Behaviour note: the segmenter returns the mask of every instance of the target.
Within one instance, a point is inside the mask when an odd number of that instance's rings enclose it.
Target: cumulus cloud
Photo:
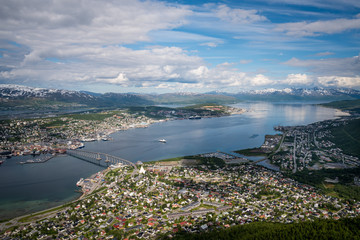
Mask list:
[[[250,79],[252,80],[250,81],[253,86],[258,86],[271,85],[269,84],[273,83],[269,78],[262,74],[257,74],[254,78]]]
[[[0,58],[0,75],[3,79],[23,81],[53,82],[69,82],[80,81],[90,83],[105,83],[123,85],[142,85],[138,81],[160,80],[179,78],[181,73],[191,66],[192,68],[203,64],[200,58],[187,55],[185,51],[179,48],[163,47],[140,50],[134,50],[122,46],[123,44],[149,40],[149,32],[160,30],[168,30],[180,26],[186,22],[185,17],[193,13],[187,7],[163,2],[130,0],[110,1],[103,2],[95,0],[79,1],[63,1],[51,0],[47,1],[35,0],[18,0],[14,1],[3,1],[0,7],[0,19],[2,23],[0,29],[0,38],[7,41],[0,41],[0,48],[9,49],[16,48],[9,58]],[[9,69],[4,66],[13,63]],[[202,40],[215,40],[210,37]]]
[[[188,52],[178,47],[155,47],[142,50],[134,50],[119,46],[113,46],[105,48],[99,47],[85,48],[79,47],[78,51],[72,54],[66,49],[47,51],[45,55],[56,59],[60,59],[66,55],[69,57],[75,57],[79,60],[70,64],[54,61],[42,61],[40,65],[35,61],[25,61],[22,67],[1,73],[2,77],[29,79],[37,79],[40,81],[47,81],[48,83],[61,81],[67,83],[76,83],[83,84],[100,83],[117,85],[124,87],[165,88],[175,90],[200,89],[215,89],[231,87],[237,87],[262,86],[272,82],[265,76],[261,75],[251,76],[232,67],[234,64],[225,62],[210,69],[200,57],[188,55]],[[44,53],[33,54],[43,58]]]
[[[62,84],[83,86],[93,84],[115,85],[125,87],[162,88],[178,90],[195,89],[215,89],[226,88],[231,89],[267,86],[273,86],[278,83],[264,74],[247,73],[233,67],[239,64],[246,64],[252,61],[235,57],[234,63],[225,62],[214,66],[205,62],[203,58],[194,55],[196,51],[184,43],[193,42],[194,46],[221,47],[228,43],[224,39],[178,30],[190,20],[200,19],[201,23],[193,28],[206,26],[213,31],[235,32],[251,39],[268,32],[265,27],[271,24],[268,19],[256,10],[230,8],[226,5],[213,4],[204,10],[199,11],[195,14],[192,7],[160,1],[124,0],[109,1],[89,0],[84,1],[56,0],[15,0],[2,2],[0,9],[0,49],[8,50],[0,58],[0,77],[2,81],[22,83],[26,82],[47,83],[42,86],[53,86]],[[291,66],[302,67],[317,74],[317,76],[338,76],[317,81],[325,84],[357,84],[354,73],[360,76],[359,55],[352,58],[316,60],[302,60],[294,58],[284,64]],[[356,19],[345,19],[308,23],[299,23],[295,26],[291,25],[279,24],[276,29],[290,35],[333,33],[350,29],[355,29],[360,17]],[[285,81],[292,85],[310,84],[313,78],[303,74],[289,74]],[[184,48],[159,45],[173,42]],[[318,53],[318,56],[329,56],[330,52]],[[277,36],[269,40],[279,42]],[[322,27],[327,24],[333,24],[338,26]],[[153,38],[162,40],[153,42]],[[265,45],[260,40],[258,45]],[[240,24],[241,28],[233,29]],[[210,19],[209,23],[203,19]],[[161,46],[150,46],[156,44]]]
[[[297,67],[301,67],[313,72],[318,75],[349,76],[360,75],[360,54],[354,57],[346,58],[335,58],[319,59],[301,60],[297,58],[293,58],[284,63],[287,65]]]
[[[349,88],[358,87],[356,88],[360,87],[360,76],[349,77],[333,76],[321,76],[323,77],[318,77],[318,82],[322,85],[328,87],[347,87]]]
[[[192,12],[182,6],[169,6],[161,2],[132,0],[110,1],[103,2],[95,0],[81,1],[61,1],[51,0],[47,1],[35,0],[19,0],[15,1],[3,1],[0,7],[0,19],[2,23],[2,35],[12,36],[14,41],[21,42],[25,44],[32,45],[36,41],[49,44],[80,43],[95,43],[99,44],[104,43],[108,44],[131,43],[137,41],[143,41],[148,39],[147,33],[153,30],[164,29],[170,29],[183,24],[185,15],[186,16]]]
[[[225,63],[211,68],[199,57],[179,47],[154,46],[136,50],[124,46],[123,44],[149,40],[154,32],[166,32],[185,23],[185,17],[193,13],[186,7],[174,4],[169,5],[163,2],[128,0],[102,2],[95,0],[70,2],[51,0],[45,2],[38,0],[18,0],[6,2],[0,6],[0,18],[2,22],[0,37],[14,42],[17,48],[21,46],[26,46],[26,50],[21,51],[22,57],[17,56],[12,68],[0,70],[1,79],[44,82],[48,85],[60,84],[109,84],[127,87],[143,87],[177,89],[191,88],[206,89],[214,89],[230,87],[261,86],[271,82],[266,76],[262,75],[251,76],[232,67],[232,64]],[[230,21],[234,23],[245,23],[266,20],[254,10],[231,9],[224,5],[217,7],[216,15],[226,21]],[[223,42],[219,39],[192,34],[179,34],[184,42],[187,38],[202,41],[204,46],[215,47]]]
[[[291,66],[300,67],[304,68],[308,71],[312,72],[314,74],[311,77],[305,74],[289,74],[285,80],[286,84],[295,85],[305,85],[316,84],[327,87],[346,87],[353,88],[351,87],[360,88],[360,55],[349,58],[331,58],[316,60],[313,59],[309,60],[302,60],[295,58],[291,59],[285,63]]]
[[[100,79],[102,78],[98,78],[97,81],[101,81],[113,84],[119,84],[126,85],[126,84],[129,80],[124,73],[119,73],[116,78],[106,78]]]
[[[340,33],[349,30],[356,29],[360,29],[360,18],[350,19],[341,18],[341,19],[330,20],[324,21],[308,22],[304,21],[300,22],[288,23],[278,24],[275,29],[275,31],[283,32],[287,35],[300,37],[309,36],[316,36],[324,34],[331,34]]]
[[[290,85],[307,85],[311,83],[312,83],[312,79],[308,76],[305,74],[289,74],[286,79],[286,83]]]
[[[14,1],[3,1],[0,5],[0,18],[1,24],[0,38],[6,41],[0,41],[0,48],[8,49],[17,48],[15,52],[11,52],[12,59],[6,59],[7,62],[14,62],[15,67],[21,67],[28,64],[36,64],[48,59],[56,58],[60,62],[88,61],[106,59],[107,55],[114,55],[109,50],[112,46],[149,40],[148,33],[152,31],[172,29],[185,23],[185,17],[193,13],[185,7],[180,5],[168,5],[163,2],[131,0],[109,1],[104,2],[96,0],[78,1],[63,1],[51,0],[47,1],[35,0],[18,0]],[[0,64],[5,61],[1,59]],[[13,46],[9,46],[11,42]]]

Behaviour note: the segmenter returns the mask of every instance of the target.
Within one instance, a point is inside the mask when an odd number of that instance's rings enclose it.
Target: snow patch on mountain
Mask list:
[[[295,95],[302,96],[329,96],[345,94],[348,95],[360,95],[360,91],[355,90],[351,89],[335,89],[313,88],[309,89],[301,88],[287,88],[281,89],[267,88],[269,89],[256,90],[242,91],[237,94],[259,95],[281,94]]]
[[[0,97],[5,98],[19,98],[19,97],[23,98],[27,97],[40,98],[45,98],[58,96],[65,97],[79,97],[91,99],[93,96],[83,93],[75,91],[64,90],[52,89],[38,88],[19,85],[11,84],[0,84]]]

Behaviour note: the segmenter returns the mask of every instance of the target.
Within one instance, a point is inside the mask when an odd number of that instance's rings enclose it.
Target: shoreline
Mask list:
[[[19,218],[20,219],[21,219],[27,216],[36,215],[38,213],[40,213],[48,211],[52,209],[55,209],[64,206],[73,202],[75,202],[81,200],[91,193],[88,194],[84,193],[81,196],[74,200],[53,208],[47,209],[37,212],[21,216],[14,218],[15,219]],[[160,122],[167,121],[178,120],[182,120],[180,119],[166,119],[168,120],[157,121]],[[105,173],[108,169],[107,168],[101,171],[99,172],[103,172],[105,175]],[[124,130],[121,130],[113,132],[114,133],[121,131],[126,131]],[[99,188],[94,188],[92,192],[98,189]],[[153,162],[158,162],[163,160],[157,160]],[[94,174],[89,177],[91,178]],[[9,221],[9,222],[13,220],[13,219]],[[132,128],[127,128],[130,129]],[[229,116],[228,114],[227,116]],[[224,117],[223,115],[222,117]],[[154,123],[156,123],[155,121]]]
[[[101,187],[102,180],[99,181],[100,184],[95,185],[89,192],[83,192],[80,196],[75,198],[75,199],[68,202],[63,203],[63,204],[42,210],[14,217],[15,218],[1,220],[0,223],[0,231],[3,231],[12,227],[22,225],[42,219],[50,217],[58,212],[66,210],[66,209],[70,204],[75,203],[82,200],[88,196],[89,196]],[[96,177],[100,172],[104,176],[109,169],[107,168],[92,175],[88,178],[92,178]],[[29,218],[29,221],[24,220],[22,219],[27,219],[25,218]]]
[[[42,210],[27,214],[18,216],[13,217],[15,218],[1,220],[9,223],[15,219],[22,219],[22,218],[34,215],[41,214],[42,212],[46,212],[52,209],[60,208],[61,207],[83,199],[98,189],[101,186],[97,186],[97,187],[91,190],[91,192],[87,193],[81,190],[78,192],[82,194],[81,195],[75,199],[69,202],[65,202],[65,203],[54,207],[48,208]],[[120,129],[113,131],[109,131],[106,135],[106,137],[110,138],[112,133],[113,134],[118,133],[118,132],[130,130],[134,128],[146,128],[153,124],[158,123],[166,122],[168,121],[185,120],[189,120],[191,119],[173,118],[168,118],[166,119],[154,120],[149,123],[145,125],[138,124],[138,125],[133,126],[129,126],[125,129]],[[235,115],[240,115],[245,113],[249,110],[239,108],[239,111],[233,112],[228,115],[221,116],[215,117],[210,117],[206,116],[201,118],[208,118],[229,117]],[[108,169],[109,168],[105,168],[105,169],[93,174],[85,179],[89,179],[101,172],[101,173],[105,173]],[[28,154],[30,155],[12,156],[15,157],[19,157],[30,156],[33,154]],[[83,142],[84,146],[82,148],[86,147],[86,141]],[[161,159],[156,161],[154,162],[159,162],[165,159]],[[0,222],[0,231],[1,229],[1,225],[5,222]],[[37,156],[46,155],[42,153]],[[63,154],[58,154],[55,156],[60,156]],[[55,157],[54,155],[52,158]]]
[[[146,128],[153,124],[158,123],[170,121],[181,120],[192,120],[193,116],[188,118],[174,117],[169,117],[162,119],[149,118],[144,122],[140,122],[124,126],[118,127],[112,127],[103,129],[101,134],[96,137],[82,136],[83,137],[78,136],[75,138],[67,139],[68,142],[72,142],[73,145],[63,146],[56,148],[50,146],[38,144],[34,143],[25,145],[19,145],[16,147],[21,147],[24,149],[22,153],[17,150],[2,150],[5,151],[9,151],[9,154],[2,156],[9,158],[19,156],[36,156],[55,153],[55,154],[62,153],[66,153],[67,148],[72,150],[79,149],[85,147],[86,142],[103,141],[107,141],[111,139],[110,135],[121,131],[125,131],[136,128]],[[220,105],[228,107],[228,110],[223,112],[222,115],[216,116],[210,116],[206,115],[202,116],[199,116],[199,119],[204,118],[214,118],[230,116],[243,114],[249,110],[241,108],[230,107],[226,105]],[[35,152],[34,148],[41,149]],[[18,118],[13,120],[19,120]]]

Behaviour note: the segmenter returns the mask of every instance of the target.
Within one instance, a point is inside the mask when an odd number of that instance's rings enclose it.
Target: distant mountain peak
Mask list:
[[[279,89],[271,88],[259,90],[254,90],[242,91],[235,94],[231,94],[230,96],[235,96],[240,99],[263,100],[283,101],[288,100],[337,100],[356,99],[360,98],[360,91],[352,89],[348,89],[340,88],[342,89],[329,88],[325,88],[315,87],[313,88],[289,88]]]
[[[50,89],[33,87],[11,84],[0,84],[0,97],[5,98],[46,98],[53,99],[51,98],[74,97],[78,97],[93,98],[93,96],[83,93],[75,91],[67,90]]]

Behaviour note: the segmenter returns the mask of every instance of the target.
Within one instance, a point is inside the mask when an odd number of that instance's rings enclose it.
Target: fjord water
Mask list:
[[[304,125],[319,121],[338,117],[342,114],[336,110],[306,103],[286,103],[245,102],[233,106],[248,110],[244,114],[218,118],[208,118],[197,120],[182,120],[162,122],[151,125],[147,128],[140,128],[117,132],[110,136],[114,140],[86,143],[84,150],[107,153],[132,161],[149,161],[216,151],[223,151],[228,152],[241,149],[260,146],[263,142],[265,134],[275,134],[273,126],[284,125]],[[82,177],[87,177],[103,168],[69,156],[56,157],[45,163],[39,164],[26,164],[22,165],[18,163],[32,156],[10,158],[0,166],[0,219],[4,219],[49,208],[77,198],[80,194],[76,192],[76,182]],[[157,140],[165,138],[168,143],[162,143]]]

